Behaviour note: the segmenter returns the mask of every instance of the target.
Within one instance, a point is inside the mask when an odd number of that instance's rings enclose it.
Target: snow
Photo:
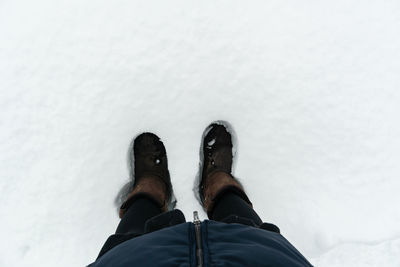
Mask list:
[[[207,217],[193,195],[192,188],[198,167],[198,156],[201,134],[209,122],[220,119],[229,121],[237,133],[239,150],[236,172],[251,198],[255,208],[264,220],[278,225],[284,234],[315,266],[399,266],[400,240],[399,178],[400,170],[400,104],[400,3],[394,0],[380,1],[337,0],[333,1],[154,1],[2,0],[0,4],[0,191],[0,266],[82,266],[93,261],[108,235],[112,234],[118,222],[115,204],[130,176],[127,166],[128,149],[133,137],[144,131],[152,131],[161,137],[166,147],[178,207],[191,220],[193,210],[198,210],[201,220]]]

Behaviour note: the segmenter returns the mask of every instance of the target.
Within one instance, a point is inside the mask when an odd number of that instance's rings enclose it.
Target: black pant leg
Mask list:
[[[142,195],[133,200],[120,222],[116,230],[116,233],[112,235],[107,239],[98,256],[98,259],[108,251],[122,243],[138,236],[165,228],[171,226],[185,222],[185,218],[181,210],[175,209],[164,213],[159,206],[159,204],[146,195]]]
[[[121,220],[116,230],[116,234],[133,233],[143,234],[144,232],[145,222],[149,219],[162,213],[162,212],[158,204],[151,199],[144,196],[135,200],[129,208]]]
[[[257,225],[262,225],[262,220],[249,204],[245,201],[238,195],[231,191],[225,191],[222,195],[218,197],[211,213],[210,219],[217,221],[221,221],[229,216],[234,215],[248,219],[253,221]]]

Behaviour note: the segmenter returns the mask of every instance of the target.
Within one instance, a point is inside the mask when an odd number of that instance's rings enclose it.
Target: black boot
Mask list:
[[[168,167],[166,151],[164,146],[159,137],[152,133],[143,133],[134,139],[133,152],[133,156],[134,175],[135,179],[133,189],[120,209],[120,216],[121,218],[134,200],[139,196],[145,195],[159,203],[161,210],[166,211],[171,200],[172,192],[172,187]]]
[[[200,175],[199,194],[201,202],[207,213],[210,213],[213,207],[218,195],[228,191],[234,192],[251,205],[251,203],[245,193],[241,184],[232,176],[233,150],[232,134],[228,131],[228,123],[222,121],[218,121],[209,125],[204,131],[200,156]]]

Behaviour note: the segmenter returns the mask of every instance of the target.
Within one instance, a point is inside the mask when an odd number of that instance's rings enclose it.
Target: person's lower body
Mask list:
[[[172,187],[169,174],[165,147],[159,138],[153,133],[143,133],[134,139],[133,152],[134,175],[135,179],[132,191],[120,208],[120,216],[121,220],[114,235],[110,236],[100,252],[99,257],[112,248],[129,239],[170,226],[185,222],[184,214],[179,210],[168,211],[168,207],[171,201]],[[202,204],[210,220],[228,223],[239,223],[274,231],[279,231],[276,226],[272,227],[265,227],[260,218],[254,210],[251,203],[242,186],[232,175],[233,151],[232,137],[227,127],[219,122],[210,125],[206,130],[202,142],[201,151],[202,157],[200,171],[199,195]]]

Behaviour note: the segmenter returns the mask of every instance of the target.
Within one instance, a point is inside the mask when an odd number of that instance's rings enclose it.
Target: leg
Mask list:
[[[253,221],[257,225],[263,224],[262,223],[261,219],[253,209],[252,204],[239,182],[231,175],[224,172],[215,172],[207,177],[204,185],[205,199],[205,206],[209,218],[213,220],[220,221],[232,215],[235,215]]]
[[[145,222],[149,219],[162,213],[162,211],[158,203],[151,199],[145,196],[141,196],[136,199],[135,200],[128,209],[123,217],[120,222],[116,230],[116,234],[130,233],[134,233],[143,234],[144,232]]]
[[[114,247],[126,241],[141,235],[161,229],[170,226],[186,222],[183,213],[179,210],[175,210],[167,212],[164,212],[157,201],[150,196],[145,194],[138,194],[126,209],[126,210],[116,230],[115,234],[109,237],[103,246],[97,258],[99,258]]]
[[[238,195],[238,194],[231,190],[223,192],[218,196],[216,197],[214,207],[209,216],[211,220],[220,221],[229,216],[234,215],[252,220],[255,224],[260,225],[262,224],[262,221],[258,215],[249,204]]]
[[[141,195],[131,202],[130,206],[126,208],[126,211],[117,228],[115,234],[110,236],[106,241],[99,253],[98,258],[99,258],[107,252],[116,246],[130,239],[140,235],[144,234],[145,222],[151,218],[158,215],[158,214],[162,213],[160,206],[153,200],[145,195]]]

